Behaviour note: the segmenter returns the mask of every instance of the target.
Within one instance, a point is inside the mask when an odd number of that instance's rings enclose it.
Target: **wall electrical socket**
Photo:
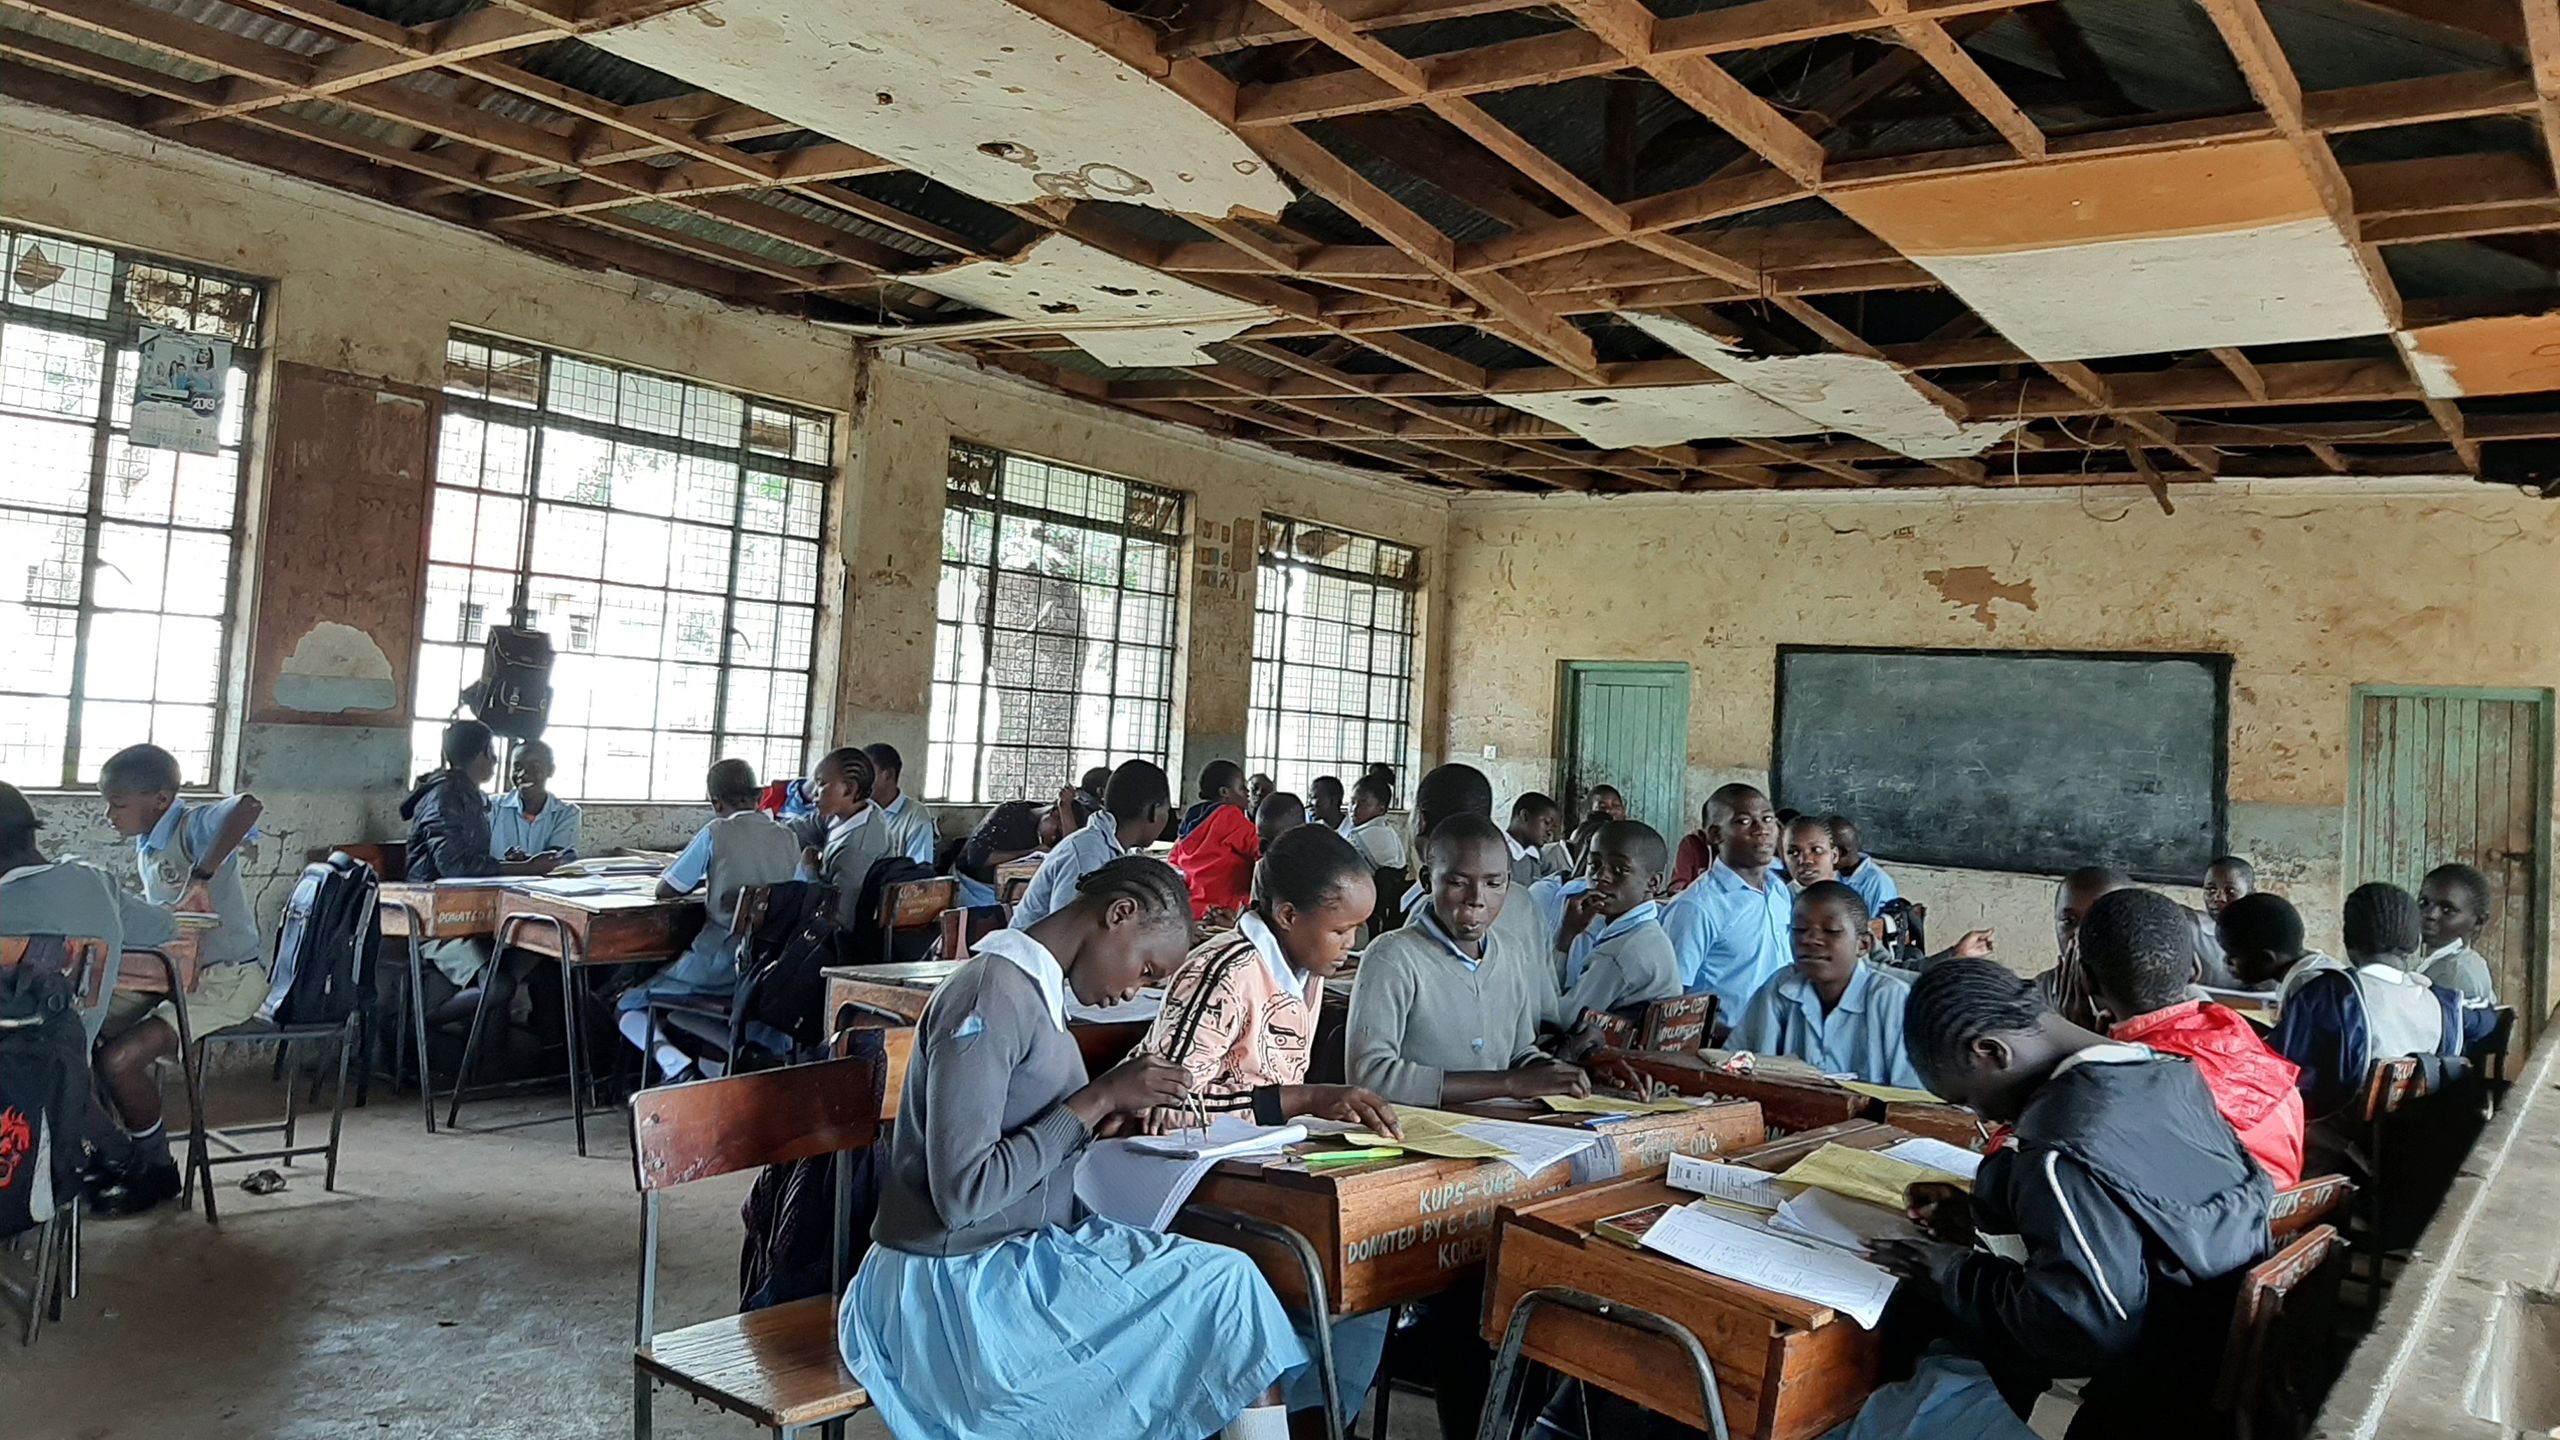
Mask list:
[[[1489,760],[1495,760],[1499,758],[1499,749],[1498,745],[1489,744],[1482,747],[1482,758]]]

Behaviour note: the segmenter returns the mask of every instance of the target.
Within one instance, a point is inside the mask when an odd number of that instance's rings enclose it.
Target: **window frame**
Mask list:
[[[1252,641],[1249,657],[1246,733],[1247,769],[1271,775],[1284,791],[1292,788],[1288,767],[1304,766],[1307,774],[1294,780],[1299,794],[1316,775],[1337,774],[1348,792],[1369,762],[1384,762],[1405,770],[1411,765],[1418,732],[1424,600],[1427,590],[1420,547],[1319,522],[1265,512],[1256,532]],[[1327,578],[1406,596],[1407,623],[1400,632],[1404,665],[1400,674],[1382,677],[1372,663],[1325,666],[1289,659],[1292,624],[1316,623],[1345,627],[1372,638],[1394,632],[1378,625],[1292,613],[1286,604],[1292,574]],[[1391,753],[1299,758],[1280,754],[1281,734],[1288,717],[1338,713],[1308,705],[1291,705],[1287,697],[1306,694],[1307,686],[1292,684],[1291,671],[1309,669],[1390,679],[1402,690],[1402,705],[1392,718],[1370,712],[1364,703],[1355,719],[1363,728],[1392,723],[1397,736]],[[1376,546],[1380,555],[1402,554],[1406,573],[1399,578],[1376,568],[1364,570],[1305,555],[1293,542],[1311,532]],[[1268,669],[1274,704],[1261,703]]]
[[[1001,562],[1001,545],[1007,520],[1035,526],[1056,524],[1164,549],[1166,585],[1162,593],[1131,585],[1125,549],[1118,578],[1109,585],[1076,581],[1115,597],[1109,642],[1113,655],[1111,687],[1103,693],[1106,758],[1091,758],[1090,764],[1112,764],[1137,757],[1171,768],[1177,751],[1176,729],[1183,691],[1184,575],[1192,497],[1184,491],[1059,460],[1014,452],[955,435],[950,440],[944,497],[945,548],[936,568],[935,650],[929,683],[925,790],[939,793],[946,748],[965,743],[977,751],[971,794],[927,793],[929,803],[970,807],[1050,796],[994,794],[988,757],[999,751],[1078,750],[1073,734],[1058,744],[1002,744],[991,738],[991,708],[1002,693],[1096,698],[1087,690],[998,685],[987,661],[1003,628],[997,624],[998,575],[1038,575]],[[1161,526],[1117,521],[1029,503],[1009,494],[1010,465],[1018,463],[1124,487],[1129,497],[1165,507],[1169,516]],[[1163,601],[1165,614],[1161,643],[1123,640],[1119,598],[1132,595]],[[948,557],[948,526],[954,513],[984,515],[990,523],[986,564]],[[1163,656],[1164,689],[1161,694],[1120,690],[1120,653],[1139,649]],[[1123,746],[1114,740],[1124,701],[1160,710],[1151,746]],[[943,614],[942,597],[954,568],[982,577],[972,614],[957,618]],[[942,675],[945,632],[950,634],[956,670],[960,634],[974,631],[981,665],[975,679]],[[960,716],[957,696],[946,702],[944,688],[973,686],[979,694],[975,716]],[[968,484],[967,474],[991,460],[980,486]],[[957,730],[944,731],[945,709]]]
[[[653,713],[647,726],[613,725],[599,715],[551,725],[588,733],[646,729],[652,748],[645,794],[598,793],[588,788],[593,761],[563,776],[562,796],[579,804],[699,804],[698,788],[661,795],[658,745],[668,737],[702,737],[711,762],[737,742],[753,741],[762,778],[775,743],[789,745],[794,776],[816,732],[833,633],[827,583],[832,507],[837,502],[842,415],[654,368],[469,327],[449,328],[446,379],[440,390],[439,436],[454,418],[521,429],[526,443],[520,491],[447,482],[441,447],[430,483],[415,674],[408,703],[413,738],[446,719],[424,713],[420,688],[426,683],[428,646],[460,649],[466,686],[491,625],[531,606],[545,583],[597,590],[597,614],[544,623],[554,643],[554,674],[563,661],[629,659],[604,650],[604,593],[615,589],[645,592],[661,601],[657,666],[684,665],[715,670],[707,729],[663,725]],[[540,565],[533,542],[544,505],[583,512],[608,527],[614,515],[716,530],[726,537],[725,581],[718,591],[688,589],[674,578],[675,540],[670,533],[670,573],[652,584],[581,575]],[[555,432],[610,446],[627,444],[733,467],[739,477],[726,519],[709,522],[683,514],[680,502],[666,515],[581,497],[569,488],[544,489],[545,440]],[[618,416],[624,382],[633,379],[674,388],[679,404],[694,390],[722,397],[738,407],[737,439],[732,445],[693,438],[680,417],[673,433],[556,409],[552,373],[561,362],[603,370],[614,379]],[[481,500],[492,496],[521,502],[511,564],[483,562],[472,543],[462,560],[435,556],[435,500],[449,490]],[[738,654],[740,606],[766,606],[775,610],[777,645],[785,612],[805,611],[809,646],[804,665],[758,664]],[[746,541],[757,536],[788,544],[811,546],[807,601],[787,598],[794,582],[778,569],[772,599],[740,595]],[[734,678],[797,675],[804,684],[800,708],[788,727],[769,713],[762,729],[731,728],[728,708]],[[479,634],[450,638],[429,631],[436,570],[501,578],[511,587],[506,599],[491,606],[467,590],[456,602],[458,617],[480,610]],[[791,498],[786,489],[781,526],[758,529],[749,518],[749,478],[760,472],[817,486],[814,527],[805,535],[790,528]],[[716,660],[677,660],[663,647],[677,599],[718,601],[722,628]],[[534,360],[529,399],[501,399],[495,393],[497,352]],[[778,450],[755,445],[759,410],[789,422],[790,444]],[[491,352],[487,368],[470,372],[452,349],[463,344]],[[815,447],[800,445],[802,423],[820,426]],[[571,647],[582,617],[593,649]],[[477,373],[482,394],[459,389],[463,377]],[[802,458],[804,448],[824,454],[824,460]]]
[[[242,591],[252,538],[249,513],[259,449],[260,391],[269,354],[266,331],[272,303],[272,281],[185,259],[0,218],[0,266],[14,270],[21,237],[105,252],[112,260],[106,316],[81,316],[22,301],[13,276],[0,274],[0,320],[97,342],[105,346],[97,407],[85,416],[25,414],[24,418],[77,423],[89,429],[90,447],[77,598],[29,606],[75,616],[69,687],[59,695],[10,687],[0,677],[0,703],[61,700],[65,705],[62,763],[54,780],[31,788],[83,791],[81,756],[94,620],[99,614],[137,614],[214,621],[221,639],[215,661],[204,774],[182,773],[182,788],[192,793],[221,789],[237,764],[233,680],[247,639]],[[135,266],[156,268],[245,290],[253,301],[237,337],[211,335],[229,344],[238,382],[224,407],[238,406],[234,472],[229,523],[222,528],[111,516],[105,504],[111,457],[118,437],[131,434],[131,408],[122,362],[137,344],[139,325],[167,323],[132,307],[128,289]],[[103,606],[97,599],[102,533],[110,523],[148,528],[165,536],[222,534],[228,546],[220,609],[214,616],[168,609],[165,586],[158,609]],[[72,513],[15,504],[0,491],[0,511],[60,518]],[[191,290],[191,315],[202,306],[201,288]],[[156,694],[140,704],[162,705]],[[104,704],[138,703],[105,698]]]

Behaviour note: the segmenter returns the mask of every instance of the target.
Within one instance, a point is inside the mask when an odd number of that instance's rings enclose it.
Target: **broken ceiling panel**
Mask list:
[[[2333,339],[2385,333],[2391,324],[2344,232],[2333,222],[2310,172],[2289,141],[2271,138],[2197,148],[2054,160],[2042,165],[1922,177],[1833,192],[1830,200],[1941,281],[2022,351],[2042,361]]]
[[[582,38],[600,48],[894,160],[992,204],[1024,204],[1050,197],[1112,200],[1203,216],[1276,215],[1293,198],[1289,189],[1235,133],[1149,76],[1005,0],[710,0]]]
[[[2560,311],[2537,315],[2480,317],[2400,332],[2396,337],[2410,358],[2413,369],[2428,396],[2443,399],[2560,390]]]
[[[906,282],[978,308],[1051,327],[1098,360],[1119,368],[1213,364],[1200,345],[1228,339],[1254,326],[1279,318],[1279,313],[1144,267],[1061,234],[1043,237],[1011,260],[972,261],[902,277]]]
[[[1810,429],[1846,432],[1920,460],[1979,455],[2015,427],[2007,422],[1959,422],[1916,386],[1906,373],[1886,361],[1856,355],[1824,354],[1762,358],[1749,356],[1695,325],[1667,316],[1623,312],[1620,317],[1669,347],[1773,403],[1807,418]]]
[[[1764,399],[1739,384],[1719,383],[1628,389],[1574,390],[1495,394],[1491,397],[1510,407],[1561,425],[1589,443],[1609,449],[1682,444],[1695,439],[1805,435],[1823,429],[1795,412]]]

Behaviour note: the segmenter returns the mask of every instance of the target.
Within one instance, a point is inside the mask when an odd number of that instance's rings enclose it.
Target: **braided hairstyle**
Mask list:
[[[848,787],[858,798],[868,799],[876,779],[876,766],[870,754],[864,747],[850,746],[832,750],[822,757],[817,768],[833,767]]]
[[[2415,954],[2423,943],[2417,899],[2399,886],[2378,882],[2358,886],[2345,900],[2342,921],[2344,945],[2351,955],[2400,957]]]
[[[1978,958],[1948,958],[1928,968],[1913,985],[1905,1007],[1906,1046],[1923,1076],[1945,1076],[1964,1070],[1969,1046],[1980,1037],[2033,1030],[2050,1011],[2035,985],[1992,960]]]
[[[1124,855],[1113,859],[1088,872],[1077,881],[1075,903],[1102,907],[1124,898],[1134,903],[1139,921],[1146,926],[1179,925],[1187,932],[1192,920],[1191,899],[1186,881],[1177,870],[1160,860],[1140,855]]]
[[[1266,849],[1254,869],[1252,887],[1255,908],[1268,920],[1273,906],[1285,903],[1303,912],[1320,909],[1351,883],[1370,879],[1370,868],[1357,848],[1337,832],[1320,825],[1301,825],[1282,834]]]

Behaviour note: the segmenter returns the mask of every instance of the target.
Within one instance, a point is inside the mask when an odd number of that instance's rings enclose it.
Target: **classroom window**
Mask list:
[[[1329,773],[1352,785],[1369,762],[1405,765],[1410,740],[1420,564],[1417,552],[1403,545],[1297,520],[1266,516],[1262,522],[1255,582],[1255,626],[1247,742],[1249,769],[1271,774],[1282,787],[1301,795],[1312,778]]]
[[[154,742],[175,755],[190,788],[215,784],[232,647],[252,375],[257,373],[263,291],[257,282],[164,259],[0,225],[0,450],[8,479],[0,488],[0,773],[22,784],[76,786],[93,783],[105,758],[131,743]],[[208,455],[131,444],[141,329],[148,324],[229,345]]]
[[[973,803],[1051,796],[1090,767],[1139,758],[1169,764],[1183,498],[1179,493],[956,441],[950,451],[929,730],[927,792],[931,798]]]
[[[412,739],[419,770],[431,769],[461,688],[480,674],[485,636],[521,603],[555,648],[547,739],[560,762],[559,790],[580,799],[700,802],[708,764],[725,756],[750,760],[761,778],[800,774],[806,757],[817,626],[821,536],[832,479],[832,419],[701,384],[457,331],[450,337]]]

